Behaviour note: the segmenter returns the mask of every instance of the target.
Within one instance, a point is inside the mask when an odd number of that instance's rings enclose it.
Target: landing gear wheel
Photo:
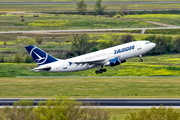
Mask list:
[[[100,70],[96,70],[95,73],[96,74],[103,74],[101,73],[108,71],[105,69],[98,69]]]
[[[99,74],[99,70],[97,70],[96,69],[95,74]]]
[[[139,55],[140,60],[139,61],[139,62],[143,62],[142,55]]]
[[[106,72],[108,70],[104,69],[100,69],[103,71],[101,72]]]
[[[99,73],[102,74],[104,72],[100,70],[99,69]]]
[[[143,62],[143,59],[140,59],[139,62]]]

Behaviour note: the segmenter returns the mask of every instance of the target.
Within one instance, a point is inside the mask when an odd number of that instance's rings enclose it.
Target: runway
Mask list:
[[[111,98],[113,99],[107,98],[83,98],[81,99],[77,99],[75,100],[80,101],[85,105],[91,105],[108,108],[149,108],[153,106],[157,106],[157,107],[161,105],[167,106],[167,107],[171,106],[176,108],[180,108],[180,99],[170,99],[152,98],[153,99],[149,98],[145,99],[141,98]],[[33,100],[33,105],[36,106],[39,102],[40,101],[45,101],[48,99],[42,98],[8,98],[1,98],[0,101],[0,106],[12,106],[14,102],[18,102],[20,100]]]

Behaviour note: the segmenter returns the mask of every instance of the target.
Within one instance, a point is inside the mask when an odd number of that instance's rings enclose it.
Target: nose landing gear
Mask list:
[[[139,55],[140,60],[139,61],[139,62],[143,62],[142,55]]]
[[[102,68],[95,71],[96,74],[102,74],[102,73],[107,71],[107,69],[104,69]]]

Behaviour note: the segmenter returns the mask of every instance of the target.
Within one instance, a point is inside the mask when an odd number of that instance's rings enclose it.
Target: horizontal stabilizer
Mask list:
[[[42,67],[41,66],[36,68],[35,68],[30,71],[37,71],[35,72],[42,71],[50,71],[51,69],[51,67],[50,66]]]

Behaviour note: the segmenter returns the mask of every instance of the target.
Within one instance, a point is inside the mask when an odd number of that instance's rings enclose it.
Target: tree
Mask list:
[[[177,37],[174,42],[174,50],[173,51],[177,53],[180,53],[180,37]]]
[[[35,41],[39,44],[41,44],[43,41],[43,37],[41,35],[37,35],[39,36],[36,36]]]
[[[35,112],[38,117],[41,120],[108,120],[110,119],[110,115],[104,110],[97,108],[91,108],[81,107],[82,103],[80,102],[74,101],[76,100],[60,97],[62,98],[50,99],[49,100],[40,102],[37,108],[35,108]]]
[[[79,1],[81,2],[77,2],[77,11],[78,11],[80,15],[85,15],[87,6],[84,2],[83,0]]]
[[[122,35],[120,39],[120,40],[122,44],[130,42],[135,41],[134,37],[131,35]]]
[[[4,56],[1,56],[0,58],[0,62],[3,63],[5,62]]]
[[[8,107],[3,108],[1,113],[0,116],[0,120],[39,120],[36,116],[33,111],[34,108],[29,106],[32,106],[33,102],[34,101],[28,100],[21,100],[18,102],[14,103],[12,108]]]
[[[115,46],[121,44],[127,43],[130,42],[135,41],[134,37],[131,35],[123,35],[121,36],[114,36],[110,39],[112,40],[104,41],[100,42],[100,44],[98,46],[99,49],[103,49]]]
[[[103,49],[111,47],[115,45],[115,42],[111,40],[107,40],[109,41],[102,41],[98,46],[99,49]]]
[[[69,99],[65,97],[59,97],[54,99],[49,99],[46,101],[40,101],[37,107],[32,107],[33,103],[33,101],[29,100],[22,100],[16,103],[14,103],[12,108],[8,107],[4,108],[2,108],[0,116],[0,120],[110,120],[111,115],[105,110],[97,107],[92,108],[90,107],[82,107],[82,103],[74,100],[73,99]],[[87,105],[92,106],[94,105],[88,104],[84,104]],[[111,119],[111,120],[115,120],[113,119]]]
[[[74,35],[73,38],[71,47],[71,51],[77,54],[77,55],[81,55],[87,53],[92,52],[92,51],[97,44],[97,43],[93,41],[91,42],[88,40],[90,39],[88,35],[87,34],[83,34],[81,35]]]
[[[95,4],[95,12],[99,15],[103,15],[104,13],[104,11],[106,7],[101,5],[102,0],[97,0],[97,2]]]
[[[120,12],[119,14],[123,17],[125,14],[125,10],[127,10],[127,5],[123,4],[125,5],[121,5]]]
[[[121,5],[119,10],[116,11],[116,15],[115,16],[117,16],[117,18],[120,18],[120,16],[123,17],[125,15],[125,11],[127,9],[127,5]],[[119,15],[121,15],[119,16]]]
[[[28,56],[26,56],[24,62],[27,63],[32,63],[33,61],[32,57]]]
[[[7,44],[4,40],[4,45],[8,45]]]
[[[16,53],[13,57],[12,62],[15,63],[21,63],[22,61],[22,56],[20,54]]]
[[[81,113],[81,109],[79,108],[80,104],[81,103],[76,102],[73,100],[68,99],[64,98],[60,99],[62,98],[58,98],[54,99],[50,99],[44,102],[43,101],[39,103],[38,107],[35,110],[35,112],[40,120],[73,120],[73,116],[74,118],[74,120],[76,120],[78,115]]]
[[[149,52],[147,53],[153,55],[158,55],[162,54],[171,53],[173,49],[172,42],[172,37],[168,36],[158,36],[152,35],[154,36],[150,36],[145,39],[148,40],[152,42],[156,43],[156,47],[152,50]]]
[[[151,111],[147,110],[142,110],[136,113],[131,113],[125,117],[125,120],[179,120],[180,118],[180,114],[174,111],[173,108],[169,107],[169,108],[164,107],[166,106],[161,106],[158,108],[154,107],[149,110]]]

